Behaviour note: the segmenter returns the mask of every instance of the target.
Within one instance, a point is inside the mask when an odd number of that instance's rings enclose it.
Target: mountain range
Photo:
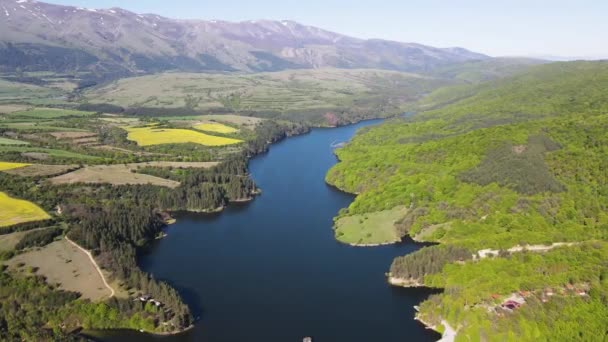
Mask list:
[[[239,22],[172,19],[153,14],[138,14],[120,8],[94,9],[58,5],[28,0],[0,0],[0,71],[89,71],[99,74],[130,74],[156,72],[168,70],[193,71],[233,71],[252,72],[304,68],[373,68],[414,72],[424,72],[438,67],[467,61],[488,59],[488,56],[461,48],[438,48],[417,44],[374,39],[364,40],[289,21],[260,20]]]

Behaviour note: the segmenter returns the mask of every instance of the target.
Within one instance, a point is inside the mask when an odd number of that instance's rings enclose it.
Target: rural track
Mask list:
[[[571,242],[557,242],[550,245],[528,245],[524,246],[518,245],[513,247],[506,250],[509,253],[514,253],[526,251],[537,252],[545,252],[558,247],[575,245],[577,243]],[[474,260],[475,258],[484,259],[490,255],[494,256],[498,256],[501,250],[493,249],[483,249],[476,252],[473,256]]]
[[[107,298],[113,298],[115,294],[115,290],[110,286],[100,268],[89,251],[85,249],[70,239],[69,239],[66,234],[65,238],[68,242],[82,251],[87,254],[89,258],[95,267],[97,271],[101,277],[104,284],[106,288],[110,289],[110,296]]]

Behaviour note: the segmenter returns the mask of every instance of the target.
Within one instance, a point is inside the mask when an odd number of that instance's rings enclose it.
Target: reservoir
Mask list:
[[[167,229],[168,236],[157,242],[139,260],[142,269],[171,284],[178,289],[198,319],[195,328],[176,336],[155,337],[137,332],[116,331],[94,334],[104,341],[260,341],[297,342],[309,335],[314,342],[367,341],[435,341],[441,336],[414,320],[414,307],[431,294],[429,289],[405,289],[388,286],[385,277],[393,258],[417,250],[422,246],[409,241],[394,245],[377,247],[353,247],[336,242],[333,235],[332,220],[340,208],[347,207],[355,197],[325,185],[324,175],[337,161],[331,144],[347,141],[362,127],[377,124],[378,119],[347,126],[329,129],[314,129],[308,134],[289,138],[272,145],[269,152],[253,158],[249,165],[251,175],[263,192],[253,202],[230,205],[224,212],[212,215],[194,214],[177,214],[177,223]]]

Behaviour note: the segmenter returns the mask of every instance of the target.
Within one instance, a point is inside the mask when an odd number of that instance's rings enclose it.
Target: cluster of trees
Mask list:
[[[82,341],[83,337],[71,333],[78,328],[98,329],[125,328],[150,331],[155,331],[159,318],[167,314],[162,310],[153,310],[146,308],[144,303],[127,299],[113,298],[105,302],[93,303],[88,300],[81,299],[78,293],[61,290],[47,284],[42,276],[14,277],[5,272],[0,272],[0,340],[7,341]]]
[[[271,120],[264,120],[255,128],[255,139],[248,142],[244,153],[247,158],[256,154],[267,152],[268,148],[270,144],[285,138],[286,137],[306,133],[311,129],[308,125],[300,123],[284,122],[278,122]]]
[[[425,275],[440,273],[446,264],[458,261],[464,261],[471,260],[473,253],[466,248],[450,245],[436,245],[438,246],[425,247],[414,253],[395,258],[390,268],[391,275],[398,278],[409,279],[414,279],[421,283]]]
[[[60,236],[63,232],[62,228],[56,227],[44,228],[46,229],[37,230],[29,232],[16,244],[15,249],[19,250],[31,247],[41,247],[46,245],[54,241],[56,237]]]
[[[499,338],[513,332],[520,332],[517,336],[519,340],[593,340],[602,339],[605,335],[608,324],[608,268],[605,261],[608,256],[608,244],[604,241],[594,241],[574,246],[557,248],[544,253],[526,252],[512,254],[508,256],[458,264],[450,264],[439,273],[427,275],[424,279],[425,285],[445,288],[444,293],[433,298],[421,305],[421,313],[431,321],[446,319],[453,326],[460,325],[459,335],[473,339],[483,335]],[[488,313],[488,307],[499,307],[504,299],[521,291],[528,291],[525,304],[506,319],[495,319],[495,313]],[[549,288],[553,295],[546,295]]]
[[[183,209],[206,210],[222,207],[231,201],[239,201],[250,200],[258,191],[254,182],[247,174],[247,162],[242,156],[226,161],[210,169],[183,169],[147,167],[138,169],[137,171],[163,178],[177,181],[182,184],[174,191],[159,191],[157,203],[159,207],[166,210]]]
[[[71,228],[67,236],[82,246],[93,251],[101,266],[111,271],[112,275],[125,282],[128,287],[137,289],[152,296],[163,303],[164,307],[169,310],[161,310],[159,321],[172,323],[174,330],[183,329],[191,324],[190,311],[176,291],[166,283],[158,281],[138,268],[136,258],[137,252],[136,248],[145,245],[158,235],[164,225],[161,215],[152,208],[139,205],[131,205],[124,203],[108,204],[102,207],[77,205],[73,207],[66,206],[66,215]]]
[[[483,185],[494,183],[510,188],[520,193],[531,194],[546,192],[559,192],[564,190],[563,186],[557,181],[546,165],[543,153],[557,150],[556,144],[544,135],[530,136],[527,145],[514,146],[507,143],[488,152],[484,160],[475,168],[464,172],[460,174],[460,179],[466,182],[471,182]]]

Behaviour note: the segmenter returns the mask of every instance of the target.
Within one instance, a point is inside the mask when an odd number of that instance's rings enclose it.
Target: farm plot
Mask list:
[[[12,117],[17,117],[15,116],[23,117],[41,119],[51,119],[67,117],[81,117],[90,116],[96,113],[81,111],[64,109],[50,108],[35,108],[33,109],[24,111],[14,112],[9,115]]]
[[[175,123],[186,121],[192,121],[192,123],[213,121],[214,122],[223,123],[249,129],[253,129],[265,119],[255,117],[238,115],[234,114],[209,114],[207,115],[183,116],[162,118],[158,118],[162,120],[164,119]]]
[[[4,162],[0,162],[0,171],[4,171],[22,168],[30,165],[31,164],[23,163]]]
[[[59,131],[50,133],[53,137],[59,140],[67,142],[75,146],[83,146],[94,147],[100,145],[97,133],[90,132],[68,131]]]
[[[149,184],[174,188],[179,186],[179,182],[165,179],[145,174],[136,173],[133,171],[143,167],[161,167],[184,168],[210,168],[219,164],[219,162],[184,162],[162,161],[153,161],[149,162],[111,165],[105,165],[87,166],[78,170],[52,178],[51,182],[55,184],[90,183],[90,184],[107,183],[115,185],[136,184]]]
[[[33,203],[29,202],[29,201],[13,198],[2,192],[0,192],[0,228],[26,222],[39,221],[48,219],[51,217],[45,211]]]
[[[8,138],[0,137],[0,145],[29,145],[29,143],[25,141],[17,140]]]
[[[134,141],[141,146],[146,146],[166,144],[187,143],[194,143],[209,146],[223,146],[241,143],[242,140],[209,135],[191,130],[185,129],[167,129],[150,126],[145,127],[138,127],[134,128],[130,127],[125,128],[128,132],[128,140]]]
[[[56,165],[34,164],[15,169],[4,170],[3,172],[15,175],[26,177],[43,177],[54,176],[62,174],[79,168],[79,166],[74,164],[72,165]]]
[[[149,161],[151,162],[134,163],[130,163],[126,165],[131,169],[136,169],[142,167],[161,167],[184,168],[210,168],[218,165],[220,162],[186,162],[164,161]]]
[[[149,175],[131,172],[135,167],[127,165],[121,164],[119,165],[107,165],[87,166],[81,169],[52,178],[51,181],[54,184],[63,184],[84,183],[93,184],[106,183],[114,185],[141,184],[148,184],[172,188],[176,188],[181,183],[174,181],[161,178]]]
[[[11,152],[17,152],[24,156],[39,160],[44,160],[50,157],[63,158],[67,158],[83,160],[91,160],[100,159],[99,157],[72,152],[64,150],[33,147],[25,146],[21,146],[8,145],[4,146],[0,146],[0,153]]]
[[[77,247],[71,244],[67,240],[63,239],[62,240],[54,242],[42,248],[34,250],[15,256],[7,263],[10,269],[17,272],[28,272],[35,269],[36,274],[44,276],[49,284],[58,284],[61,289],[78,292],[81,293],[83,298],[87,298],[94,301],[109,297],[112,293],[104,284],[103,279],[90,259],[88,255]]]
[[[0,104],[0,114],[9,114],[15,112],[23,111],[27,110],[30,106],[19,104]]]
[[[216,133],[227,134],[234,133],[238,132],[238,129],[219,123],[200,123],[192,126],[194,127],[192,128],[203,131]]]

